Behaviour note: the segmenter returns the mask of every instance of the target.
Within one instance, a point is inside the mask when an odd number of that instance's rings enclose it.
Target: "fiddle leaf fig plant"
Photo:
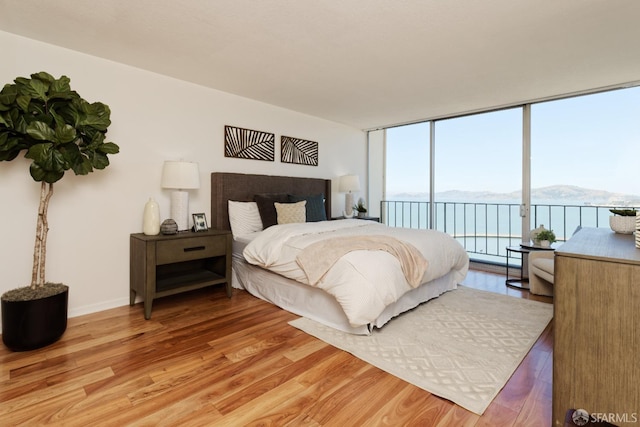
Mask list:
[[[108,155],[119,153],[119,146],[112,142],[105,142],[105,135],[111,122],[109,106],[99,102],[89,103],[70,87],[70,79],[64,75],[57,79],[45,72],[31,74],[30,78],[18,77],[11,83],[5,85],[0,92],[0,161],[12,161],[25,150],[24,157],[31,160],[29,171],[33,180],[41,183],[40,201],[38,210],[31,285],[31,292],[44,287],[47,233],[49,229],[47,215],[49,201],[53,193],[53,184],[62,179],[66,171],[71,170],[77,175],[86,175],[96,169],[105,169],[109,164]]]

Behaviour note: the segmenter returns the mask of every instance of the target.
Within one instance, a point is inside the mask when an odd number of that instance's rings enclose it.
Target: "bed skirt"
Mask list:
[[[232,261],[232,286],[237,289],[243,289],[255,296],[300,316],[306,317],[347,333],[362,335],[369,335],[374,328],[380,328],[394,317],[417,306],[421,303],[436,297],[449,290],[455,289],[457,285],[454,272],[450,272],[446,275],[409,291],[393,304],[386,307],[384,311],[371,323],[355,327],[349,324],[347,317],[339,304],[333,296],[320,289],[303,284],[249,264],[240,256],[234,255]]]

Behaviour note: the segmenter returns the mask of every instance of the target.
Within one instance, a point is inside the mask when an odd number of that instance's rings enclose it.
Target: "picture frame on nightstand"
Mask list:
[[[193,221],[193,228],[194,232],[198,232],[207,231],[208,229],[205,213],[194,213],[193,215],[192,213]]]

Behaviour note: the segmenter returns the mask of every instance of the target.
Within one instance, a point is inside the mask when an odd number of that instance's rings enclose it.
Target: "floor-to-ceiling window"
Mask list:
[[[570,236],[577,226],[608,227],[609,205],[640,206],[640,181],[634,178],[637,173],[637,150],[640,145],[640,86],[530,104],[518,107],[386,129],[386,201],[381,207],[389,214],[383,216],[389,225],[425,228],[431,226],[456,236],[472,255],[473,259],[497,261],[504,257],[506,246],[528,240],[528,230],[540,224],[553,229],[561,241]],[[528,215],[529,221],[522,224],[521,214]],[[530,211],[526,209],[529,193],[531,197]],[[430,199],[429,188],[435,192]],[[411,201],[410,205],[396,200]]]
[[[385,196],[386,200],[402,201],[391,206],[383,214],[390,225],[407,224],[415,228],[428,228],[428,208],[430,181],[430,155],[429,122],[415,124],[386,129],[386,165]]]
[[[571,235],[577,226],[595,227],[608,225],[609,209],[595,209],[596,206],[631,205],[637,207],[640,203],[640,181],[635,178],[638,168],[638,150],[640,146],[640,87],[636,87],[535,104],[531,108],[531,202],[533,207],[532,220],[535,225],[543,224],[562,237]]]
[[[436,209],[435,228],[457,237],[478,260],[506,254],[505,248],[514,243],[521,230],[521,218],[518,211],[521,203],[522,173],[522,108],[513,108],[504,110],[449,119],[435,122],[435,172],[434,176]]]

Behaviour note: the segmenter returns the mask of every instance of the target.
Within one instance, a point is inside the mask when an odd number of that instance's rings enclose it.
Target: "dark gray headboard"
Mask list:
[[[325,207],[327,218],[331,218],[331,179],[290,177],[219,172],[213,172],[211,176],[211,228],[230,230],[228,214],[228,201],[253,201],[256,194],[275,193],[283,193],[297,195],[304,195],[325,194]]]

